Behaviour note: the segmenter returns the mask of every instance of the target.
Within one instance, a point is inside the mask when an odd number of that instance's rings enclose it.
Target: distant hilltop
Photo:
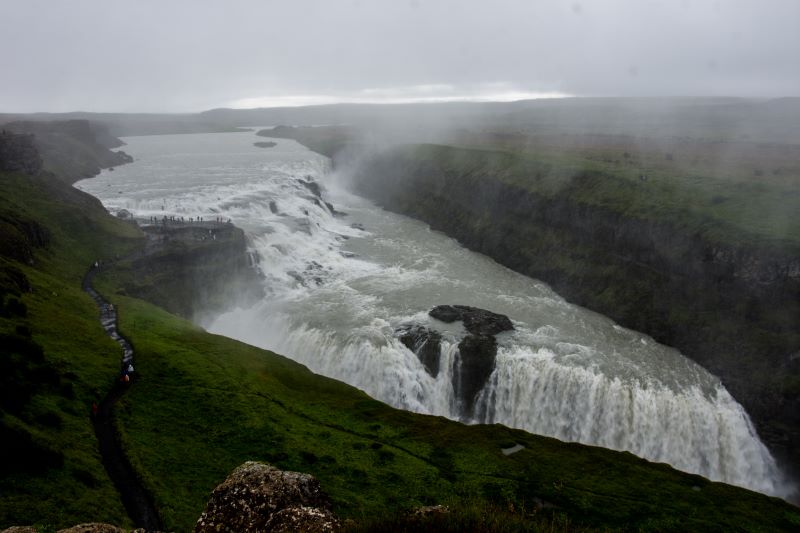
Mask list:
[[[97,175],[102,169],[120,165],[133,161],[132,157],[122,151],[113,151],[109,149],[125,145],[121,140],[111,135],[105,126],[85,120],[49,121],[19,121],[7,123],[2,126],[3,136],[0,152],[0,169],[33,173],[43,170],[52,172],[58,177],[69,183]]]

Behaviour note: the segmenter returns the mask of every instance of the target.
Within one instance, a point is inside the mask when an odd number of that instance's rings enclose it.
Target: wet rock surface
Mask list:
[[[462,415],[471,418],[473,414],[477,396],[488,380],[495,367],[497,344],[495,338],[489,335],[468,335],[458,344],[459,352],[453,378],[454,393],[461,406]]]
[[[299,180],[299,182],[315,196],[319,198],[321,197],[321,190],[320,185],[309,177],[305,180]]]
[[[195,532],[300,531],[335,531],[339,526],[339,521],[332,512],[329,498],[322,491],[318,482],[313,476],[303,473],[283,471],[264,463],[247,462],[235,469],[225,481],[215,488],[204,511],[196,523]]]
[[[478,396],[490,377],[495,367],[497,348],[496,334],[514,329],[512,322],[507,316],[471,306],[457,305],[438,305],[429,311],[429,316],[446,323],[462,321],[468,333],[459,343],[452,371],[452,383],[461,416],[468,419],[473,417]],[[419,324],[408,324],[400,327],[394,332],[397,337],[409,350],[415,353],[429,374],[434,378],[438,377],[440,371],[442,333]]]
[[[430,316],[447,323],[451,323],[459,320],[463,321],[465,328],[471,333],[475,335],[493,335],[505,331],[514,330],[513,325],[508,317],[482,309],[463,305],[440,305],[433,308],[429,313]]]
[[[409,325],[409,326],[399,328],[396,333],[400,341],[408,348],[417,355],[429,374],[434,377],[438,376],[440,368],[441,341],[442,337],[440,333],[429,329],[419,325]]]

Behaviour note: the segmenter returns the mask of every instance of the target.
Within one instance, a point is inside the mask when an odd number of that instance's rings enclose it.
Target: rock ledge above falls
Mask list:
[[[478,335],[495,335],[504,331],[509,331],[514,329],[513,324],[507,316],[491,312],[483,309],[462,305],[440,305],[433,308],[429,313],[430,317],[449,323],[460,320],[464,322],[464,326],[471,334]]]
[[[514,329],[512,322],[507,316],[471,306],[459,305],[438,305],[429,311],[429,316],[446,323],[462,321],[468,333],[459,343],[452,373],[453,388],[462,418],[469,419],[473,417],[480,392],[485,386],[495,367],[497,348],[496,334]],[[404,345],[417,355],[427,371],[432,377],[437,378],[440,370],[442,334],[436,330],[417,324],[406,324],[397,329],[395,334]]]

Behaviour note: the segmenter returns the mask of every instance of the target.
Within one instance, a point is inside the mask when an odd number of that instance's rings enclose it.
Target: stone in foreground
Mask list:
[[[110,524],[102,523],[84,523],[65,529],[60,530],[56,533],[126,533],[126,530]]]
[[[195,533],[270,531],[304,531],[323,532],[336,531],[339,527],[339,521],[330,509],[330,500],[320,487],[319,483],[313,476],[303,473],[283,471],[264,463],[250,461],[236,468],[224,482],[215,488],[204,511],[198,520],[194,529]]]

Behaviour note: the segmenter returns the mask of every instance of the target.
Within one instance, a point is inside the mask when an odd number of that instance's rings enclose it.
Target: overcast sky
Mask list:
[[[663,96],[718,95],[763,97],[800,96],[800,0],[394,0],[185,0],[0,0],[0,112],[55,111],[191,112],[217,107],[248,107],[343,102],[380,102],[515,99],[543,96]]]

